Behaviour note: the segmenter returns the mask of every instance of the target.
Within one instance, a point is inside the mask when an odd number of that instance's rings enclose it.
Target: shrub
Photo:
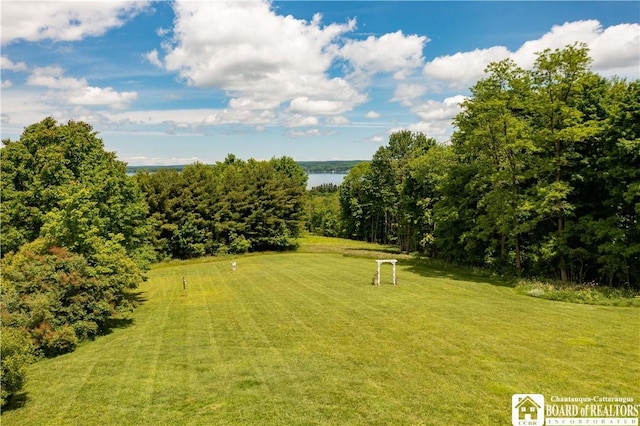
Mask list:
[[[78,343],[78,339],[73,328],[69,325],[65,325],[57,329],[55,329],[46,323],[45,325],[35,330],[37,332],[43,333],[39,336],[40,346],[45,356],[55,356],[74,351]]]
[[[115,314],[132,309],[132,300],[128,296],[130,290],[136,287],[142,276],[134,261],[127,255],[115,236],[113,240],[103,242],[92,257],[97,264],[93,267],[85,257],[60,248],[49,248],[39,240],[23,245],[17,253],[7,255],[3,261],[1,286],[3,295],[2,316],[3,324],[21,328],[29,331],[37,347],[44,355],[51,356],[72,351],[80,340],[93,337],[108,327],[108,320]]]
[[[75,334],[80,341],[93,337],[98,333],[99,329],[98,325],[92,321],[78,321],[73,323],[73,327]]]
[[[0,361],[0,405],[3,406],[9,401],[11,397],[21,390],[26,379],[26,374],[27,366],[34,360],[33,349],[30,338],[26,332],[16,328],[3,326],[0,333],[0,350],[2,354]]]

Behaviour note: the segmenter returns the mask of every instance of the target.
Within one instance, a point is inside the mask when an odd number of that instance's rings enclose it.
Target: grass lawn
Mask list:
[[[308,240],[301,252],[237,257],[237,271],[230,270],[231,258],[172,263],[155,267],[140,290],[143,301],[126,325],[81,346],[73,353],[31,365],[22,405],[4,411],[2,425],[128,424],[205,425],[413,424],[454,425],[511,425],[511,395],[515,393],[540,393],[546,396],[592,396],[631,397],[640,402],[640,309],[583,305],[543,300],[521,294],[513,288],[490,280],[422,266],[401,256],[383,252],[382,248],[328,240]],[[397,257],[399,286],[391,286],[391,265],[382,265],[382,286],[369,285],[377,267],[372,258]],[[182,276],[188,281],[186,295],[182,288]]]

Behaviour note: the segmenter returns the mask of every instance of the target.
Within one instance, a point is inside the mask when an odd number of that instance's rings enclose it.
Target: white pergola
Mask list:
[[[395,287],[396,283],[396,266],[397,260],[395,259],[378,259],[380,260],[376,260],[377,264],[377,270],[376,283],[379,287],[380,283],[380,274],[381,264],[384,263],[391,263],[393,266],[393,284]]]

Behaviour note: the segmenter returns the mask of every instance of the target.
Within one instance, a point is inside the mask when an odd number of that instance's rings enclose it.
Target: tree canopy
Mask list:
[[[161,170],[155,173],[142,172],[135,175],[135,179],[146,194],[153,231],[154,247],[160,257],[185,258],[218,254],[268,250],[286,250],[296,247],[295,239],[304,227],[304,203],[307,176],[303,169],[289,157],[274,158],[269,161],[241,160],[230,154],[224,161],[213,165],[195,164],[187,166],[180,172],[169,170]]]
[[[475,84],[454,121],[456,129],[449,144],[439,145],[425,136],[404,131],[391,135],[388,146],[379,148],[370,163],[364,163],[352,169],[341,188],[340,199],[345,230],[349,237],[396,244],[403,250],[415,251],[457,262],[483,266],[524,275],[578,282],[596,282],[611,285],[638,286],[640,279],[640,127],[639,82],[604,78],[590,71],[588,49],[576,43],[565,48],[540,52],[532,70],[523,70],[510,60],[489,64],[486,76]]]

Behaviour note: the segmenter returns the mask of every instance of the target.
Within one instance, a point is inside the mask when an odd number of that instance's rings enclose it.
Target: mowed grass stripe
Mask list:
[[[401,260],[398,266],[399,286],[391,286],[391,265],[382,265],[382,287],[369,285],[377,266],[373,260],[330,254],[287,253],[239,257],[237,271],[231,271],[230,260],[180,264],[154,269],[141,290],[146,301],[134,312],[132,324],[80,347],[76,352],[32,365],[26,390],[29,399],[25,407],[2,414],[2,424],[374,424],[510,424],[511,394],[535,392],[550,395],[579,396],[583,395],[628,396],[640,399],[638,391],[640,356],[637,345],[640,332],[640,310],[567,304],[526,297],[509,288],[477,278],[438,271]],[[186,296],[182,289],[182,276],[188,280]]]

